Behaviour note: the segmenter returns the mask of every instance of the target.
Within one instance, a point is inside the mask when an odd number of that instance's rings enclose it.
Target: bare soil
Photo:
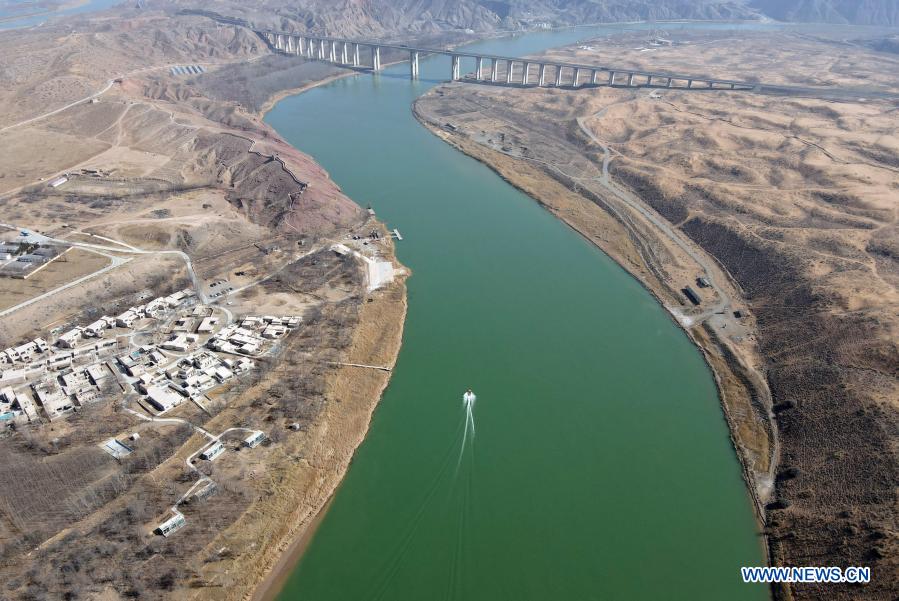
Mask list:
[[[142,411],[134,396],[117,394],[73,416],[0,434],[0,455],[7,459],[0,473],[0,599],[243,598],[250,595],[296,538],[302,537],[335,490],[364,434],[390,373],[336,367],[338,361],[392,365],[399,348],[405,309],[405,285],[401,278],[385,289],[366,295],[359,264],[322,250],[357,226],[377,227],[309,157],[291,147],[260,119],[272,97],[333,73],[319,64],[270,56],[263,41],[249,30],[203,17],[118,9],[114,18],[104,15],[0,35],[4,67],[0,77],[0,146],[13,150],[0,156],[0,221],[73,243],[99,245],[126,264],[0,319],[0,349],[58,328],[78,326],[194,284],[209,295],[224,282],[243,291],[217,301],[235,315],[303,315],[299,330],[276,343],[277,354],[257,360],[258,370],[213,393],[205,413],[195,403],[182,403],[170,415],[216,431],[235,426],[260,428],[270,440],[258,449],[238,451],[240,436],[227,437],[228,453],[203,469],[220,485],[209,500],[183,506],[189,525],[167,540],[152,533],[169,508],[198,477],[183,462],[207,441],[184,426],[143,422],[120,409],[125,406]],[[77,248],[69,254],[78,259],[33,281],[29,295],[48,291],[101,255]],[[138,431],[134,454],[117,462],[96,446],[111,435],[121,438]],[[172,76],[170,65],[202,64],[209,72],[197,78]],[[46,185],[49,179],[65,172],[70,181],[55,189]],[[10,299],[17,289],[2,288]]]
[[[110,259],[100,254],[76,248],[69,251],[60,259],[55,260],[26,279],[3,278],[0,282],[0,310],[6,309],[89,274],[98,271],[111,263]]]
[[[716,375],[734,440],[759,505],[774,565],[871,565],[874,582],[864,587],[811,585],[775,588],[776,598],[894,599],[899,572],[895,484],[899,479],[895,442],[899,432],[898,265],[896,212],[897,174],[896,102],[886,98],[778,97],[736,92],[641,88],[528,89],[454,83],[436,89],[417,102],[416,111],[435,133],[488,164],[583,233],[639,278],[678,319],[704,352]],[[763,80],[795,85],[867,86],[888,92],[897,88],[896,69],[883,69],[894,59],[828,33],[822,36],[724,32],[677,38],[675,47],[650,48],[640,36],[601,40],[548,53],[553,59],[646,67],[739,79],[743,73],[764,73]],[[705,304],[720,300],[694,284],[698,266],[661,230],[602,185],[603,146],[609,149],[610,184],[637,197],[645,210],[663,220],[696,251],[713,258],[732,304],[723,315],[688,308],[678,290],[688,284],[698,290]],[[606,212],[608,224],[590,226],[593,211]],[[559,187],[582,200],[563,202]]]

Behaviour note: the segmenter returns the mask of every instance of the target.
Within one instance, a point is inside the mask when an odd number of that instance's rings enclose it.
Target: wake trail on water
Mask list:
[[[444,477],[448,472],[451,462],[452,453],[455,446],[459,430],[465,436],[464,428],[461,426],[453,438],[453,442],[448,448],[442,459],[440,467],[437,471],[434,479],[429,487],[423,500],[412,519],[408,523],[408,529],[404,534],[399,544],[382,575],[380,582],[375,585],[372,600],[382,600],[389,589],[390,584],[401,567],[402,561],[412,544],[413,540],[427,508],[433,499]]]
[[[453,448],[457,445],[461,433],[461,444],[451,487],[455,489],[466,448],[471,447],[469,462],[473,461],[474,451],[474,441],[476,430],[474,415],[475,394],[467,393],[463,398],[463,418],[453,442],[448,449],[422,502],[412,519],[408,523],[408,529],[401,539],[400,543],[374,587],[372,599],[378,601],[384,598],[401,567],[402,562],[412,545],[416,533],[428,507],[433,500],[439,487],[450,467]],[[467,509],[471,499],[472,478],[470,469],[464,485],[457,532],[457,540],[450,568],[450,584],[447,591],[451,598],[455,598],[461,584],[460,579],[461,565],[464,560],[463,553],[463,542],[467,519]]]
[[[467,440],[470,432],[472,443],[472,450],[476,431],[473,411],[476,398],[474,394],[469,392],[463,395],[463,403],[465,407],[464,428],[462,442],[459,455],[457,462],[455,475],[458,476],[459,470],[466,447]]]
[[[449,568],[449,581],[444,598],[448,601],[464,598],[463,571],[466,558],[465,549],[466,533],[470,519],[472,500],[474,453],[474,441],[476,433],[474,414],[475,395],[469,391],[463,397],[464,411],[462,440],[453,481],[453,491],[459,481],[459,473],[466,450],[470,445],[471,451],[466,462],[466,472],[461,491],[462,495],[456,529],[456,539]],[[467,444],[470,438],[471,444]]]

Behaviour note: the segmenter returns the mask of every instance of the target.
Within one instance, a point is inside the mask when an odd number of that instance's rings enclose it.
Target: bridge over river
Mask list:
[[[473,59],[475,64],[474,79],[485,82],[524,86],[547,86],[575,88],[600,85],[632,87],[637,86],[651,86],[671,88],[689,88],[768,91],[783,90],[785,86],[773,86],[756,82],[712,78],[659,71],[645,71],[601,65],[590,65],[495,55],[459,50],[429,48],[364,40],[356,40],[263,30],[257,32],[275,51],[353,68],[360,68],[378,71],[382,68],[381,55],[384,48],[408,53],[411,79],[419,78],[419,62],[422,55],[445,55],[451,57],[451,81],[462,80],[461,63],[464,58]]]

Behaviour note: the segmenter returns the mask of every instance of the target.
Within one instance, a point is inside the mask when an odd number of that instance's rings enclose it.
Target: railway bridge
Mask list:
[[[451,58],[450,81],[462,80],[462,60],[467,59],[473,61],[473,79],[477,81],[524,86],[576,88],[601,85],[630,87],[647,86],[672,88],[749,90],[762,91],[763,83],[720,79],[658,71],[647,71],[601,65],[591,65],[502,56],[457,50],[428,48],[363,40],[357,40],[264,30],[257,32],[276,52],[329,62],[342,66],[379,71],[382,67],[382,49],[408,53],[411,79],[419,78],[419,62],[422,55],[445,55]]]

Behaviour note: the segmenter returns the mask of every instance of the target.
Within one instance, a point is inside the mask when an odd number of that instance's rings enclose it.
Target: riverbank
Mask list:
[[[758,527],[763,528],[765,520],[764,506],[770,495],[776,461],[776,439],[772,430],[759,420],[757,402],[769,396],[762,375],[742,362],[707,324],[691,328],[672,308],[679,304],[677,289],[667,277],[667,270],[671,267],[653,253],[652,247],[660,242],[651,232],[608,204],[609,199],[585,195],[574,186],[569,187],[531,162],[511,157],[474,141],[461,131],[446,127],[437,116],[422,109],[422,102],[413,104],[413,113],[420,123],[436,136],[464,153],[489,167],[506,181],[529,196],[603,252],[639,281],[668,312],[674,322],[683,329],[703,355],[714,377],[734,448],[739,458],[748,493],[752,499]],[[731,290],[734,294],[737,288],[731,283]]]
[[[640,279],[700,348],[715,377],[730,433],[764,526],[769,562],[778,565],[871,565],[874,576],[864,592],[866,599],[894,597],[896,543],[886,533],[895,530],[895,462],[890,433],[896,426],[895,336],[896,260],[890,191],[896,175],[891,152],[870,153],[867,141],[893,132],[893,103],[845,92],[868,82],[887,92],[896,88],[894,73],[881,67],[892,58],[867,50],[879,39],[873,33],[849,52],[840,43],[864,32],[806,27],[799,31],[686,31],[667,34],[671,47],[648,46],[639,34],[598,39],[552,49],[543,59],[588,64],[599,55],[605,63],[643,71],[657,68],[729,77],[758,72],[766,52],[775,47],[781,68],[766,71],[766,81],[825,90],[822,94],[787,97],[725,91],[695,92],[636,83],[639,87],[586,86],[582,89],[476,85],[470,82],[440,86],[416,103],[417,116],[439,137],[486,164],[583,234],[583,215],[551,197],[553,185],[614,216],[640,250],[636,270],[609,233],[593,242]],[[776,599],[857,599],[861,593],[851,586],[781,586],[772,589]],[[767,440],[769,466],[758,460]],[[830,100],[843,90],[841,102]]]
[[[238,536],[252,552],[232,563],[227,572],[237,574],[225,592],[215,587],[203,588],[190,596],[194,599],[249,599],[267,601],[276,597],[284,581],[306,548],[350,465],[357,448],[365,438],[374,412],[390,380],[391,372],[354,367],[339,367],[327,374],[325,395],[327,402],[322,414],[310,424],[303,449],[295,458],[296,469],[279,471],[276,488],[250,508],[244,519],[238,520],[220,540],[231,540]],[[407,272],[401,269],[392,285],[368,294],[361,305],[351,344],[340,358],[341,362],[374,365],[393,368],[401,346],[407,306],[405,281]],[[396,261],[389,238],[390,250],[384,257]]]

